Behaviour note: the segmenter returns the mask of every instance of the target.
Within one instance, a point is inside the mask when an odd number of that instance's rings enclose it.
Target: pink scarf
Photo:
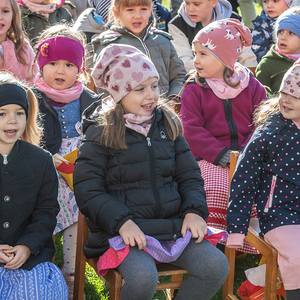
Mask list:
[[[73,86],[67,89],[63,90],[57,90],[52,88],[45,83],[42,78],[40,74],[39,74],[35,77],[34,82],[34,84],[39,91],[43,92],[46,96],[48,98],[56,102],[60,103],[64,103],[66,104],[78,99],[79,99],[80,96],[83,90],[83,86],[81,82],[80,81],[76,81]]]
[[[282,53],[280,49],[276,46],[275,47],[275,51],[279,54],[283,56],[285,56],[296,61],[297,60],[300,58],[300,53],[298,54],[288,54]]]
[[[125,126],[132,129],[133,130],[144,135],[144,136],[148,136],[147,135],[151,126],[152,120],[153,115],[149,116],[145,116],[133,114],[129,113],[130,114],[124,114],[123,116],[125,120]]]
[[[240,64],[236,62],[234,66],[234,73],[228,80],[229,82],[234,83],[240,81],[240,84],[236,87],[235,88],[231,87],[225,83],[225,81],[221,78],[206,78],[205,80],[212,90],[217,97],[224,100],[227,99],[231,99],[236,97],[248,86],[250,78],[249,74],[245,68]]]

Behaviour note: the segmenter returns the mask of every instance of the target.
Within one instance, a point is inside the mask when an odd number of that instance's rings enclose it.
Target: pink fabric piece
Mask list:
[[[294,54],[288,54],[281,52],[281,51],[276,45],[275,50],[275,51],[279,54],[283,56],[285,56],[296,61],[300,58],[300,53]]]
[[[272,245],[278,252],[278,263],[281,276],[284,286],[286,290],[291,290],[300,289],[300,237],[300,225],[286,225],[284,226],[278,227],[266,233],[264,236],[265,241]]]
[[[300,99],[300,59],[293,64],[293,65],[285,74],[282,81],[279,91],[290,95],[299,99]]]
[[[24,41],[23,48],[25,52],[20,54],[24,59],[27,65],[22,64],[17,60],[15,48],[15,44],[10,39],[6,39],[8,40],[2,42],[3,52],[4,53],[3,58],[0,54],[0,70],[9,72],[21,80],[25,80],[32,85],[33,79],[30,73],[33,67],[33,76],[38,73],[38,68],[35,62],[34,63],[35,56],[34,52],[32,48],[27,40]]]
[[[190,241],[192,235],[189,229],[184,237],[180,238],[175,241],[164,241],[160,242],[154,238],[150,236],[145,235],[146,239],[146,248],[143,250],[147,252],[155,259],[156,263],[163,262],[168,263],[177,260],[183,251]],[[117,236],[109,240],[109,241],[111,247],[100,257],[97,263],[98,274],[101,276],[104,276],[110,268],[115,268],[120,265],[130,251],[130,246],[125,244],[121,236]],[[215,247],[218,241],[224,241],[227,239],[228,235],[226,231],[220,230],[214,228],[208,227],[208,232],[204,238],[210,242],[211,242]]]
[[[22,0],[22,4],[26,7],[31,11],[41,15],[48,19],[49,18],[49,14],[55,11],[56,9],[56,5],[54,4],[40,4],[40,1],[36,0]]]
[[[150,78],[155,77],[159,79],[159,75],[152,61],[144,54],[133,46],[120,44],[110,44],[101,51],[91,74],[94,79],[96,86],[107,90],[113,98],[115,103],[117,103],[125,96],[143,82]]]
[[[81,82],[80,81],[76,81],[72,87],[68,89],[60,90],[58,90],[54,89],[46,84],[43,80],[40,74],[38,74],[34,80],[34,83],[37,89],[45,94],[47,98],[48,98],[56,102],[63,103],[67,104],[75,100],[79,99],[80,96],[83,90],[83,86]]]
[[[144,136],[148,136],[147,135],[151,126],[153,116],[145,116],[133,114],[124,114],[123,116],[125,120],[125,126],[132,129],[137,132],[143,134]]]
[[[192,43],[198,43],[204,47],[213,54],[227,67],[232,70],[233,70],[238,57],[242,52],[244,46],[250,46],[252,41],[252,36],[250,30],[239,21],[235,19],[225,19],[217,21],[211,23],[199,31],[195,37]]]
[[[243,244],[245,236],[244,234],[236,233],[231,233],[228,238],[226,244],[227,247],[232,248],[241,248]]]
[[[45,40],[38,45],[38,58],[37,56],[39,67],[41,70],[44,65],[57,60],[65,60],[71,62],[77,66],[79,72],[82,66],[85,50],[83,46],[80,42],[68,37],[58,36],[59,37],[50,38]]]
[[[221,99],[231,99],[236,97],[248,86],[250,78],[249,74],[245,68],[240,64],[236,62],[234,66],[234,74],[228,79],[232,83],[236,83],[240,80],[240,84],[237,87],[233,88],[226,84],[223,78],[206,78],[206,81],[214,93],[215,95]]]

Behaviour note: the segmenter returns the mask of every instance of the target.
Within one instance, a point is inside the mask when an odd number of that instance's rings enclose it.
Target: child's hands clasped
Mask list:
[[[9,257],[9,258],[13,257],[12,258],[9,262],[8,261],[4,267],[8,269],[14,270],[19,268],[26,262],[29,257],[31,253],[31,251],[27,246],[23,245],[18,245],[14,247],[10,247],[9,249],[3,250],[3,253]]]
[[[4,264],[8,263],[13,259],[14,255],[12,254],[6,254],[5,251],[8,250],[12,249],[14,247],[7,245],[0,245],[0,263],[4,263]]]
[[[207,232],[207,225],[204,219],[200,216],[194,213],[189,213],[187,214],[186,214],[184,219],[181,231],[182,235],[185,236],[188,229],[190,230],[192,234],[192,238],[198,239],[194,242],[199,243],[203,240],[203,239],[205,235]]]
[[[134,246],[137,244],[140,251],[146,247],[146,239],[144,234],[136,224],[130,219],[123,224],[119,230],[119,232],[123,240],[126,245]]]

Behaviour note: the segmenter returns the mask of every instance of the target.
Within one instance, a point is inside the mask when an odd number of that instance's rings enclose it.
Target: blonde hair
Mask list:
[[[15,47],[16,57],[19,62],[24,65],[29,65],[26,61],[26,55],[28,59],[28,56],[23,47],[24,46],[24,42],[26,39],[25,35],[22,29],[21,11],[20,10],[19,6],[16,2],[15,0],[9,0],[11,5],[12,11],[12,18],[11,25],[8,31],[7,32],[7,38],[11,40],[14,43]]]
[[[81,32],[76,30],[72,27],[71,27],[66,24],[57,24],[59,25],[54,25],[46,29],[41,33],[35,46],[37,51],[36,58],[37,59],[39,53],[38,49],[38,45],[47,39],[59,37],[66,37],[71,38],[79,42],[85,47],[86,45],[86,41],[85,37]],[[79,70],[80,72],[79,76],[81,81],[83,81],[87,82],[89,78],[88,77],[87,73],[85,71]],[[83,68],[84,70],[85,66],[85,55],[84,53],[82,69]],[[42,68],[40,71],[41,75],[42,73]]]
[[[27,94],[28,108],[28,117],[26,123],[25,129],[21,137],[21,139],[26,141],[34,145],[39,146],[41,140],[43,129],[41,123],[38,107],[38,103],[36,98],[34,94],[26,83],[21,81],[10,73],[6,72],[0,72],[0,84],[8,83],[13,84],[20,86],[25,89]]]
[[[152,8],[152,0],[112,0],[111,3],[111,5],[108,16],[108,23],[115,25],[120,25],[120,21],[116,18],[113,12],[113,8],[114,8],[119,11],[123,8],[125,7],[140,6],[147,6]]]
[[[105,112],[100,110],[96,119],[99,126],[100,125],[104,125],[104,129],[99,141],[107,147],[118,150],[121,149],[127,149],[127,146],[125,142],[125,138],[126,128],[124,118],[123,119],[124,111],[120,101],[114,107]],[[160,108],[164,116],[165,121],[165,125],[167,133],[170,139],[174,141],[177,137],[183,134],[183,127],[181,122],[178,116],[173,109],[166,105],[165,100],[159,100],[157,107]]]
[[[279,104],[279,100],[281,96],[281,94],[279,93],[272,98],[265,100],[263,100],[259,106],[257,108],[254,113],[254,123],[256,127],[267,123],[266,122],[271,116],[279,112],[280,112]]]

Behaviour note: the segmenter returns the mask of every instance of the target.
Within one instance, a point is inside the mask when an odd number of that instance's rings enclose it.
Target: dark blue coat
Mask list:
[[[249,142],[241,154],[238,163],[231,185],[230,200],[230,205],[228,209],[227,221],[229,233],[241,233],[246,234],[250,218],[250,213],[253,202],[257,203],[257,208],[261,232],[265,233],[279,226],[300,224],[300,131],[294,123],[288,119],[284,119],[281,112],[271,117],[269,124],[257,128]]]

